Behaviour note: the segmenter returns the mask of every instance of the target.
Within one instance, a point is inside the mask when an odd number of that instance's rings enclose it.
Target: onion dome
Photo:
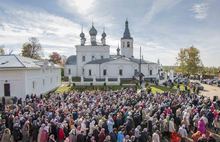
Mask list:
[[[82,38],[86,37],[85,36],[85,35],[82,31],[80,34],[81,39]]]
[[[96,36],[97,35],[97,31],[92,24],[92,27],[89,32],[90,35],[92,36]]]
[[[105,38],[106,36],[106,34],[103,30],[102,37]]]

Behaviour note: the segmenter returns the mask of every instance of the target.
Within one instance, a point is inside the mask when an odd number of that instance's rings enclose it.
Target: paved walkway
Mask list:
[[[201,95],[203,95],[211,98],[212,100],[214,96],[218,96],[219,100],[220,98],[220,87],[209,85],[205,84],[201,84],[204,86],[204,91],[201,91]]]

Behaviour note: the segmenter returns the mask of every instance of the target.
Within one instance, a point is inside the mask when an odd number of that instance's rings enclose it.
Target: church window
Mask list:
[[[105,57],[101,56],[101,60],[102,59]]]
[[[107,75],[107,70],[105,69],[104,68],[103,73],[104,76]]]
[[[85,62],[85,56],[82,56],[82,61]]]
[[[93,75],[92,74],[92,71],[90,69],[89,71],[89,76]]]
[[[71,69],[68,69],[68,73],[70,76],[71,72]]]
[[[127,47],[130,47],[130,42],[127,42]]]
[[[32,88],[35,89],[35,81],[33,81],[32,84]]]
[[[92,56],[92,60],[96,59],[95,58],[95,56]]]
[[[150,75],[152,75],[152,70],[150,70]]]
[[[135,75],[137,73],[137,69],[135,69],[134,72]]]
[[[123,75],[123,70],[121,68],[119,71],[119,75],[123,76],[121,75]]]
[[[123,47],[125,47],[125,42],[123,42]]]

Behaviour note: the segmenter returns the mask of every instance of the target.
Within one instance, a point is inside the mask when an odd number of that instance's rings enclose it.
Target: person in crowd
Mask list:
[[[17,98],[13,104],[9,105],[5,103],[4,107],[0,113],[0,137],[2,142],[12,141],[17,142],[55,142],[110,142],[152,142],[170,141],[171,136],[180,135],[183,142],[186,137],[191,137],[195,142],[200,141],[214,141],[213,135],[208,135],[207,131],[214,131],[218,133],[220,129],[219,114],[219,100],[211,100],[210,98],[198,95],[196,92],[191,93],[182,91],[174,93],[167,92],[152,94],[150,90],[138,92],[132,88],[124,88],[117,91],[103,91],[99,90],[93,91],[74,91],[62,94],[52,93],[47,96],[42,95],[38,96],[34,94],[27,95],[25,99]]]
[[[11,132],[10,129],[6,128],[3,133],[1,140],[1,142],[12,142]]]

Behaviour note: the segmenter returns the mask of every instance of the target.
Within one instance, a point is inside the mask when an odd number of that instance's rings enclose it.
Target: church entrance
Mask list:
[[[8,83],[6,84],[4,84],[4,96],[10,96],[10,84]]]

